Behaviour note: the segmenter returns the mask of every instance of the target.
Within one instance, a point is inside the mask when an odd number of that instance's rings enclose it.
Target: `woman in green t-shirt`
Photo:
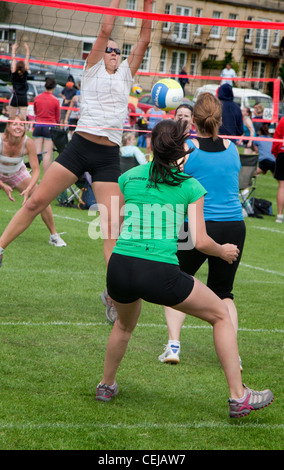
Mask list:
[[[141,300],[162,305],[166,305],[209,322],[213,327],[215,349],[224,371],[227,380],[231,398],[229,400],[230,416],[239,417],[249,414],[251,410],[261,408],[271,403],[273,399],[272,391],[256,392],[242,385],[237,342],[235,332],[226,305],[206,286],[196,279],[180,270],[176,254],[179,228],[187,215],[192,238],[197,249],[209,255],[220,257],[231,264],[238,258],[239,250],[236,245],[228,244],[220,245],[207,235],[203,213],[203,202],[205,191],[198,181],[182,172],[185,157],[190,151],[186,144],[185,125],[171,120],[164,120],[156,125],[152,132],[153,162],[131,169],[119,178],[120,193],[120,207],[124,209],[124,220],[122,230],[108,265],[107,280],[108,292],[116,307],[118,316],[111,332],[106,353],[103,380],[97,385],[96,400],[109,401],[118,394],[118,388],[115,378],[117,370],[124,355],[131,335],[137,323],[141,310]]]

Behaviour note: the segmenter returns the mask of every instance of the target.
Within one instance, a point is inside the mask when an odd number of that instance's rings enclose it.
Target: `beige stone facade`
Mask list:
[[[165,23],[154,21],[152,29],[151,44],[142,64],[141,71],[146,74],[178,74],[184,64],[189,75],[206,76],[219,76],[221,70],[213,65],[225,58],[225,54],[231,54],[233,63],[239,77],[271,78],[276,76],[284,58],[284,52],[280,53],[280,44],[284,34],[284,30],[228,28],[211,25],[172,23]],[[64,57],[85,58],[98,33],[103,15],[69,10],[58,10],[53,8],[22,4],[7,3],[10,12],[0,24],[0,49],[4,52],[10,52],[12,43],[16,40],[21,46],[25,40],[31,46],[31,54],[39,60],[56,61]],[[185,16],[260,21],[284,22],[284,1],[272,0],[211,0],[155,0],[153,12]],[[141,23],[141,19],[117,17],[116,24],[112,35],[123,51],[123,57],[127,56],[138,38]],[[138,75],[137,80],[145,90],[150,90],[153,84],[158,79],[157,75]],[[121,0],[121,9],[143,10],[143,0]],[[197,87],[207,82],[200,79],[191,79],[186,91],[192,96]],[[267,84],[255,82],[239,82],[238,86],[254,87],[266,90]],[[110,0],[104,0],[84,2],[79,0],[80,3],[108,6]],[[206,83],[217,83],[211,80]]]

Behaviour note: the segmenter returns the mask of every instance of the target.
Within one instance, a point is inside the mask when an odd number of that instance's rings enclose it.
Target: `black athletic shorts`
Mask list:
[[[246,232],[246,227],[244,221],[232,221],[224,222],[206,221],[206,229],[209,236],[216,242],[220,244],[231,243],[238,246],[240,253],[237,260],[231,264],[217,257],[212,256],[208,256],[195,249],[182,249],[182,245],[187,242],[187,239],[179,240],[178,257],[181,269],[190,275],[194,276],[203,263],[208,259],[208,272],[207,285],[220,299],[229,298],[233,299],[233,285],[235,276],[242,254]],[[188,232],[188,225],[186,221],[183,228],[185,234]]]
[[[80,179],[85,172],[89,172],[92,178],[92,181],[113,182],[117,182],[120,175],[121,175],[119,153],[119,146],[108,146],[95,143],[84,138],[76,132],[73,135],[71,140],[55,161],[65,167]]]
[[[115,301],[122,303],[131,303],[141,298],[148,302],[161,305],[172,306],[176,305],[184,301],[188,297],[192,290],[194,285],[194,281],[193,277],[181,271],[180,267],[177,265],[149,260],[113,253],[109,261],[107,273],[107,287],[110,297]]]
[[[274,177],[275,179],[283,181],[284,179],[284,152],[278,154],[276,160]]]
[[[274,175],[275,169],[275,161],[269,160],[270,159],[265,159],[259,162],[259,167],[265,174],[267,171],[271,171]]]

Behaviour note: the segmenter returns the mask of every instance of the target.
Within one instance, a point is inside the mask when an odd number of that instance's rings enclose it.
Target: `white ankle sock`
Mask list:
[[[0,255],[3,254],[4,250],[1,246],[0,249]]]

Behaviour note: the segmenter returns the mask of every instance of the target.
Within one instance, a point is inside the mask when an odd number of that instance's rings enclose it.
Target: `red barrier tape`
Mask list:
[[[163,22],[169,22],[190,24],[209,25],[228,27],[233,27],[255,29],[267,29],[284,30],[284,23],[278,22],[261,21],[235,20],[211,18],[194,17],[190,16],[172,15],[129,10],[105,7],[93,5],[71,2],[52,0],[1,0],[11,3],[18,3],[42,6],[68,10],[89,12],[99,14],[106,14],[118,16],[147,19]]]

